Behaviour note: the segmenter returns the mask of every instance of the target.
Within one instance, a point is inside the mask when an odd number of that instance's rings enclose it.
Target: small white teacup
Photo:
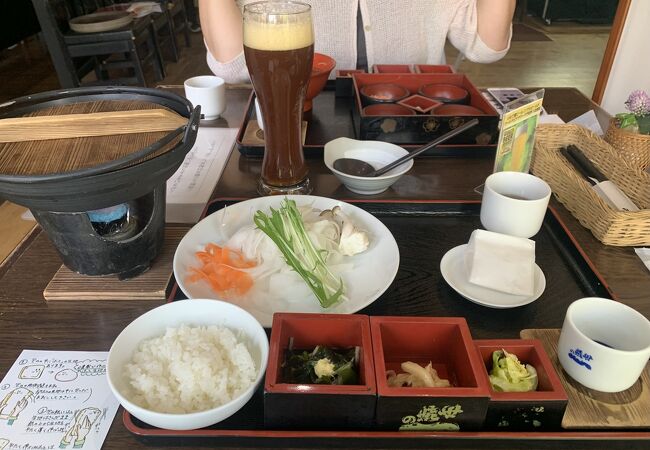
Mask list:
[[[504,171],[491,174],[485,182],[480,213],[480,220],[486,230],[518,237],[529,238],[535,235],[541,228],[551,194],[551,188],[544,180],[528,173]]]
[[[216,76],[207,75],[203,76],[198,76],[188,79],[184,82],[185,96],[194,106],[201,105],[201,112],[205,120],[213,120],[219,118],[226,108],[225,85],[225,81],[221,78]]]
[[[594,297],[578,299],[570,305],[567,310],[558,345],[558,356],[563,369],[575,380],[586,387],[603,392],[619,392],[628,389],[636,382],[648,362],[650,355],[650,321],[634,309],[617,301]]]

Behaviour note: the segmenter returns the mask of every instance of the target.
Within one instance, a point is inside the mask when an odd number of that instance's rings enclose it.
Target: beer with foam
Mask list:
[[[249,3],[244,10],[244,49],[246,62],[259,103],[264,123],[265,150],[259,191],[264,194],[285,193],[309,193],[308,171],[303,152],[301,127],[303,103],[312,68],[314,43],[310,6],[302,3],[286,1]]]

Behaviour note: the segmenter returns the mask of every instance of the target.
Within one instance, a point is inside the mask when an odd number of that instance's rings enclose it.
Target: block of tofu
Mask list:
[[[535,260],[535,242],[529,239],[511,236],[478,229],[472,232],[465,254],[465,264],[469,282],[484,287],[503,292],[508,294],[529,296],[534,294]]]

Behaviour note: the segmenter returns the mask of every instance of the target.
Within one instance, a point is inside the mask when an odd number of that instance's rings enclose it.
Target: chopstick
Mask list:
[[[639,209],[633,201],[615,184],[611,181],[599,170],[594,165],[584,154],[580,149],[574,146],[568,146],[568,148],[564,147],[560,148],[560,152],[569,162],[575,169],[579,173],[592,185],[592,189],[611,207],[624,211],[638,211]]]
[[[573,145],[569,145],[567,148],[568,153],[572,155],[573,157],[583,168],[588,174],[599,182],[607,181],[608,179],[577,146]]]
[[[592,185],[596,185],[598,182],[598,180],[592,177],[588,171],[578,162],[574,156],[566,147],[561,147],[560,152],[574,168],[577,172],[581,175]]]

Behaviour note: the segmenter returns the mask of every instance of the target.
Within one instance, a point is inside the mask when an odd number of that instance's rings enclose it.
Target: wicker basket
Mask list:
[[[540,125],[537,129],[531,171],[548,182],[559,201],[577,218],[580,223],[592,231],[595,237],[606,245],[623,246],[650,245],[650,174],[624,161],[611,146],[589,130],[576,125],[550,125]],[[559,152],[560,148],[572,143],[580,148],[609,179],[619,186],[642,211],[633,212],[619,211],[609,206],[592,190],[590,185]]]
[[[650,135],[639,134],[622,130],[617,126],[616,119],[612,119],[604,139],[613,147],[617,150],[619,155],[631,164],[645,170],[650,164]]]

